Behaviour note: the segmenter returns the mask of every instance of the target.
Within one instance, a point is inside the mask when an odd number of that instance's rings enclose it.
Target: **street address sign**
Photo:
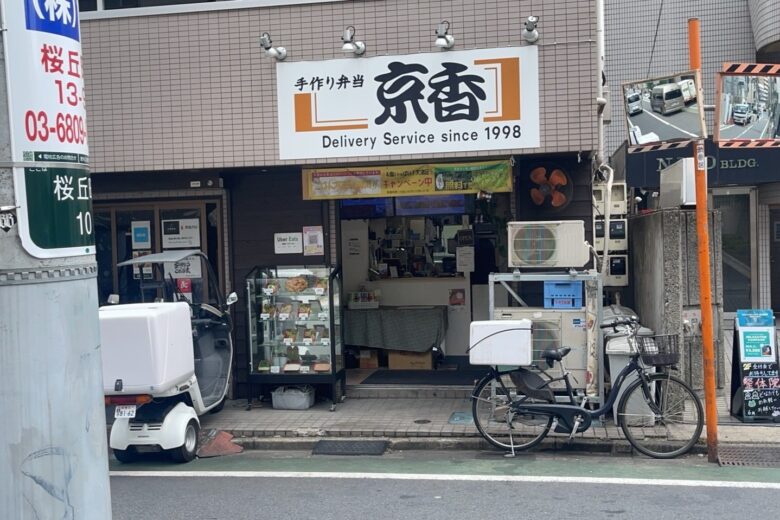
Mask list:
[[[87,255],[95,253],[92,213],[92,194],[88,166],[88,150],[85,101],[79,23],[78,2],[51,2],[47,0],[1,0],[5,19],[8,96],[16,213],[21,244],[29,254],[41,258]]]

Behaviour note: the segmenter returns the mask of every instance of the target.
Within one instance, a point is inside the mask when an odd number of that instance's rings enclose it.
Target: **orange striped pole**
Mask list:
[[[694,146],[695,179],[696,193],[696,217],[702,333],[703,347],[703,361],[708,458],[709,462],[717,462],[718,454],[717,415],[715,381],[715,361],[713,339],[713,325],[711,271],[709,248],[710,242],[708,220],[708,194],[706,160],[703,140],[697,140]],[[698,18],[688,19],[689,59],[691,68],[697,70],[697,77],[701,82],[700,24]],[[703,103],[702,89],[699,88],[697,103]]]

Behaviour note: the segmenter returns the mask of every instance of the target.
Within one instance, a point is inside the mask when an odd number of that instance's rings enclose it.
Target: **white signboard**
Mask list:
[[[177,262],[166,263],[164,266],[165,268],[165,276],[167,280],[170,276],[176,279],[186,278],[187,279],[198,279],[202,277],[201,264],[201,258],[198,256],[192,256]]]
[[[297,233],[274,233],[274,250],[275,254],[303,254],[303,234],[299,232]]]
[[[475,267],[475,251],[474,247],[463,246],[465,247],[456,247],[456,271],[464,273],[469,272],[473,272]]]
[[[12,158],[16,161],[48,161],[47,157],[63,158],[61,154],[74,155],[72,163],[84,163],[88,154],[86,114],[77,1],[19,0],[3,1],[7,49],[5,55],[8,61],[7,70],[11,75],[9,83],[11,107]]]
[[[162,244],[164,249],[177,248],[196,248],[200,247],[200,219],[177,219],[175,220],[164,220],[161,222],[162,226]]]
[[[277,81],[280,159],[296,159],[517,149],[540,147],[538,73],[538,49],[534,46],[345,59],[316,62],[277,63]]]
[[[324,255],[324,238],[322,226],[303,227],[304,256],[319,256]]]

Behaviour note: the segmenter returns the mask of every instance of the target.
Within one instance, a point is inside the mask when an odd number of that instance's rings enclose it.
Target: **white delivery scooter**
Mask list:
[[[205,255],[197,250],[180,250],[148,255],[120,263],[119,267],[130,266],[136,276],[121,277],[130,294],[134,289],[138,302],[100,307],[100,322],[105,402],[115,408],[109,443],[117,459],[124,463],[134,460],[139,452],[165,450],[178,462],[189,462],[196,457],[200,424],[198,416],[221,410],[226,396],[232,362],[231,322],[228,307],[238,299],[234,292],[223,302],[213,271]]]

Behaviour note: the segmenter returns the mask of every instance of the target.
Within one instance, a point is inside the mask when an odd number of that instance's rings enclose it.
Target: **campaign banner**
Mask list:
[[[345,168],[303,169],[303,200],[314,200],[411,196],[463,194],[486,192],[512,192],[512,170],[509,160],[471,163],[399,165]]]
[[[538,49],[534,46],[341,59],[313,62],[286,62],[277,64],[277,82],[279,153],[282,160],[319,158],[385,156],[389,155],[535,148],[540,147]]]

